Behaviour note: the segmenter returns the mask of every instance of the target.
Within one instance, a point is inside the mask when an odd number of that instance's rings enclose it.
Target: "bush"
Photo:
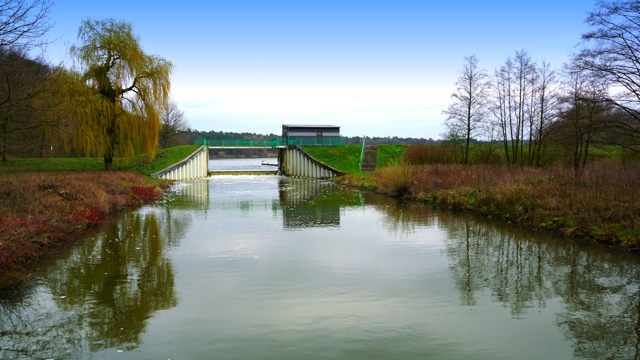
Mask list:
[[[411,165],[445,164],[452,164],[456,162],[456,157],[453,148],[448,146],[432,145],[416,145],[409,147],[404,163]]]
[[[476,164],[500,164],[504,162],[503,153],[498,146],[492,145],[479,145],[479,146],[473,146],[470,156],[471,157],[470,162]]]
[[[53,247],[77,239],[79,232],[101,222],[111,213],[121,210],[126,206],[137,205],[155,200],[161,196],[161,190],[147,178],[139,174],[124,172],[110,172],[36,173],[21,172],[10,174],[0,174],[0,288],[10,285],[15,281],[19,281],[25,277],[18,274],[30,260],[48,254]]]
[[[378,171],[374,173],[374,178],[379,182],[380,187],[384,189],[387,194],[394,196],[403,196],[409,193],[414,184],[416,175],[416,168],[412,166],[402,165],[395,165]]]

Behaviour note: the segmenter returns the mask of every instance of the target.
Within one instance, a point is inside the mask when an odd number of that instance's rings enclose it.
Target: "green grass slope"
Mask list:
[[[101,158],[15,158],[4,162],[0,162],[0,173],[9,173],[17,171],[32,171],[36,172],[45,171],[98,171],[104,169],[104,160]],[[159,171],[184,159],[200,147],[199,146],[187,145],[158,150],[153,161],[142,155],[135,158],[127,164],[123,159],[114,159],[113,168],[117,170],[136,171],[148,175],[152,174]]]
[[[304,151],[317,160],[323,163],[333,167],[341,171],[351,173],[359,173],[359,163],[362,149],[362,145],[344,145],[342,146],[320,147],[303,147]],[[378,155],[377,168],[380,169],[396,164],[401,164],[405,158],[408,146],[402,145],[378,145]]]

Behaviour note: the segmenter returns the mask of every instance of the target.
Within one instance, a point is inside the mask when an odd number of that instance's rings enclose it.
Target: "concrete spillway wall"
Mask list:
[[[332,167],[318,161],[305,152],[303,149],[298,146],[293,146],[282,149],[280,149],[278,158],[279,170],[285,176],[309,178],[315,178],[326,179],[335,177],[344,173]]]
[[[310,178],[329,179],[343,174],[342,172],[328,165],[322,163],[313,158],[297,145],[290,147],[279,149],[278,168],[279,173],[283,175],[293,177]],[[153,177],[171,180],[181,180],[203,178],[209,176],[209,156],[208,147],[202,146],[188,157],[182,161],[151,175]]]
[[[170,180],[180,180],[202,178],[208,176],[209,156],[209,152],[207,146],[202,146],[188,157],[180,162],[172,165],[150,176]]]

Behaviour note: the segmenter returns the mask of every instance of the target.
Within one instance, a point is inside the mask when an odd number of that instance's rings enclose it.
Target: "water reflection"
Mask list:
[[[209,195],[210,182],[206,179],[198,179],[190,181],[180,182],[173,185],[165,194],[165,201],[171,205],[170,208],[175,209],[187,209],[191,210],[198,209],[202,209],[206,210],[209,206],[210,194]]]
[[[557,325],[569,340],[573,341],[574,355],[579,358],[600,359],[640,359],[640,261],[635,257],[597,247],[582,245],[570,239],[560,239],[542,234],[533,235],[530,231],[463,214],[438,211],[437,216],[437,226],[447,232],[445,250],[449,261],[449,269],[459,293],[461,305],[475,307],[488,291],[492,301],[502,303],[514,319],[523,319],[536,314],[536,309],[555,308]],[[380,206],[386,213],[387,221],[401,231],[411,231],[418,223],[434,224],[434,210],[416,205],[399,204],[398,206]]]
[[[41,267],[42,281],[0,304],[0,358],[75,358],[85,356],[110,357],[143,355],[152,358],[328,358],[571,358],[638,358],[640,343],[640,258],[592,247],[464,214],[436,210],[431,207],[335,186],[329,182],[264,176],[221,178],[180,183],[165,197],[164,202],[127,215],[94,238],[67,250]],[[117,354],[119,349],[132,353]]]
[[[279,202],[273,208],[283,211],[283,227],[288,230],[315,227],[340,227],[341,208],[357,206],[363,206],[361,192],[337,188],[333,183],[326,181],[319,181],[315,179],[283,179],[279,180]]]
[[[0,358],[21,356],[28,357],[62,357],[113,348],[131,350],[139,344],[148,319],[157,311],[171,308],[177,305],[178,299],[175,289],[173,265],[165,255],[165,246],[178,244],[190,222],[186,217],[173,215],[172,211],[167,208],[159,211],[141,211],[124,215],[121,221],[108,227],[94,238],[67,250],[56,259],[44,264],[41,271],[43,278],[39,286],[26,289],[29,295],[22,294],[0,304]]]

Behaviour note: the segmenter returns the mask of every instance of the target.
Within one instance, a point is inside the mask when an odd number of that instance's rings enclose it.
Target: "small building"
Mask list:
[[[330,146],[344,144],[344,140],[340,136],[340,126],[328,125],[288,125],[282,124],[282,135],[285,145]]]

